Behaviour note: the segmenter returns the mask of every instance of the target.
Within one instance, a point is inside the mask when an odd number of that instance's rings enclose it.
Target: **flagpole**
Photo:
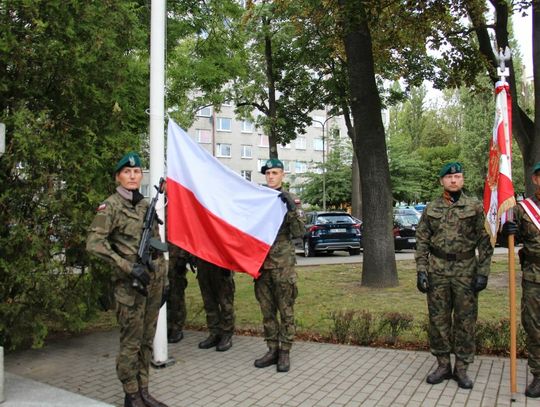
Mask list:
[[[150,124],[149,128],[150,134],[150,186],[159,185],[159,179],[165,175],[164,120],[164,93],[165,85],[164,81],[165,61],[165,34],[166,0],[151,0],[150,72]],[[159,312],[155,336],[153,342],[152,366],[157,367],[165,367],[174,363],[174,359],[168,357],[167,326],[167,308],[165,302]],[[157,212],[160,219],[164,219],[164,197],[160,195]],[[163,242],[164,228],[161,224],[160,229],[160,237]]]
[[[516,379],[517,373],[517,327],[516,304],[515,247],[514,235],[508,235],[508,250],[509,290],[510,336],[510,379],[511,401],[517,400],[514,395],[517,391],[517,383]],[[499,66],[497,72],[502,83],[506,85],[506,77],[509,76],[509,69],[506,65],[505,62],[510,60],[511,55],[510,50],[507,46],[504,51],[500,49],[498,57]],[[508,222],[513,220],[513,212],[510,208],[506,213]],[[506,130],[510,132],[511,128]]]

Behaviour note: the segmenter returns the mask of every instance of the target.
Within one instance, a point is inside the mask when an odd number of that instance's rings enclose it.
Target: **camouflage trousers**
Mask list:
[[[276,348],[280,347],[285,350],[291,349],[295,333],[294,304],[298,294],[297,283],[296,285],[297,277],[294,266],[281,268],[271,269],[262,269],[260,277],[255,280],[255,296],[259,303],[263,317],[263,323],[265,338],[269,348]],[[277,316],[279,311],[279,321]]]
[[[126,297],[120,302],[117,296],[116,311],[117,320],[120,328],[120,349],[116,361],[116,369],[118,378],[122,383],[125,393],[133,393],[138,391],[139,387],[148,387],[149,377],[149,368],[151,359],[159,309],[163,292],[164,282],[163,278],[156,278],[154,273],[150,273],[152,277],[148,288],[148,297],[135,293],[131,286],[131,280],[127,281],[120,285],[117,284],[116,291],[121,290],[125,293],[127,290],[131,290],[133,295],[126,301]]]
[[[452,351],[457,358],[467,363],[473,363],[475,351],[475,332],[478,309],[478,295],[472,291],[473,276],[445,276],[429,273],[429,290],[427,294],[429,317],[429,339],[431,353],[436,356],[449,355]]]
[[[526,333],[528,360],[528,364],[534,376],[540,376],[540,283],[536,283],[526,280],[522,280],[522,287],[523,291],[521,303],[521,315],[522,323]]]
[[[214,335],[230,334],[234,334],[235,322],[234,301],[235,285],[232,272],[204,261],[200,260],[197,267],[197,279],[200,289],[206,315],[206,319],[208,330]]]
[[[184,327],[187,315],[185,299],[185,290],[188,286],[187,273],[187,258],[170,258],[169,261],[168,271],[169,287],[169,298],[167,302],[167,325],[168,329],[175,328],[182,331]]]

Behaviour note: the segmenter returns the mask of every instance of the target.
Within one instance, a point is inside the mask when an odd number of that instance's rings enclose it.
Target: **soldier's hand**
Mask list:
[[[476,275],[473,281],[473,291],[475,292],[479,292],[485,289],[487,286],[488,279],[487,276],[480,275]]]
[[[288,211],[295,211],[296,209],[296,203],[293,197],[289,193],[285,192],[282,192],[277,196],[285,203],[287,207]]]
[[[147,272],[145,266],[142,265],[138,263],[136,263],[132,266],[132,270],[130,274],[133,278],[137,280],[145,287],[149,284],[150,280],[150,276]]]
[[[417,275],[417,288],[420,292],[424,293],[427,293],[429,289],[428,277],[426,272],[418,272]]]
[[[518,227],[516,223],[511,221],[506,221],[503,226],[502,229],[502,231],[503,235],[507,236],[512,235],[517,235],[518,233]]]

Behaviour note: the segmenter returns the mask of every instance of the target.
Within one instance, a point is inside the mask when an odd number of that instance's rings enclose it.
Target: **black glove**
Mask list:
[[[485,289],[487,286],[488,279],[487,276],[480,275],[476,275],[473,281],[473,291],[475,292],[479,292]]]
[[[417,275],[417,288],[420,292],[424,293],[427,293],[429,289],[428,277],[426,272],[418,272]]]
[[[160,305],[160,309],[169,299],[170,295],[170,287],[168,286],[166,286],[163,291]]]
[[[288,211],[295,211],[296,209],[296,203],[294,199],[289,193],[286,192],[282,192],[277,196],[285,203],[287,207]]]
[[[130,275],[139,282],[141,283],[144,288],[149,284],[150,280],[150,275],[146,272],[146,267],[138,263],[135,263],[132,268]]]
[[[512,235],[517,235],[518,233],[518,228],[517,224],[511,221],[507,221],[503,224],[502,231],[503,235],[507,236]]]

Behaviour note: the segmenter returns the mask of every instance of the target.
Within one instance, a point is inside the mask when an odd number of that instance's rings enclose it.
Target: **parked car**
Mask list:
[[[407,249],[416,249],[416,239],[415,235],[417,226],[421,216],[419,212],[414,209],[406,208],[394,208],[394,225],[393,229],[395,248],[396,251]]]
[[[345,212],[308,212],[306,215],[306,232],[303,238],[303,247],[305,257],[313,257],[316,253],[325,252],[330,254],[336,251],[346,251],[351,255],[356,255],[360,254],[361,240],[360,223],[355,220],[352,216]]]

